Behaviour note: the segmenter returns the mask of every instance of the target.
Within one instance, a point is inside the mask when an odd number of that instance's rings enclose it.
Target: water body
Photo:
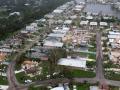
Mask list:
[[[104,15],[109,15],[117,17],[120,19],[120,11],[116,11],[118,10],[112,8],[112,5],[108,4],[92,3],[87,3],[85,9],[84,10],[85,12],[96,13],[100,13],[100,12]],[[85,2],[85,0],[75,0],[78,2]],[[118,0],[113,0],[113,2],[116,2]],[[86,0],[88,1],[90,0]]]
[[[120,20],[120,11],[118,11],[115,9],[113,9],[111,5],[107,4],[100,4],[96,3],[98,4],[94,3],[88,3],[86,6],[84,11],[92,13],[100,13],[100,12],[104,15],[108,15],[118,17]]]

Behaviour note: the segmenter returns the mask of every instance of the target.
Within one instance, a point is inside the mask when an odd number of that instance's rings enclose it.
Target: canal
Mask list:
[[[120,11],[117,10],[111,7],[113,6],[110,4],[103,4],[91,2],[89,3],[90,2],[86,3],[86,6],[84,10],[85,12],[94,13],[101,13],[103,15],[107,15],[114,16],[120,19]],[[87,0],[75,0],[78,2],[84,2]],[[114,0],[115,3],[117,0]]]

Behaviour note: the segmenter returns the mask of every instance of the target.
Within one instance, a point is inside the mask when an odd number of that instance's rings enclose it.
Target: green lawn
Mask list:
[[[89,90],[89,89],[91,85],[92,84],[86,83],[82,83],[84,84],[78,83],[72,83],[70,86],[70,90],[73,90],[73,86],[75,85],[77,90]]]
[[[95,73],[90,71],[78,70],[68,70],[70,71],[66,71],[64,72],[66,77],[78,77],[80,78],[85,77],[90,78],[95,77]]]
[[[88,51],[95,52],[96,52],[96,48],[94,47],[90,47],[88,50]]]
[[[80,55],[87,56],[88,56],[89,59],[96,59],[96,55],[88,53],[80,52]]]
[[[24,72],[23,72],[16,74],[16,76],[17,80],[21,83],[25,83],[24,82],[27,78],[27,77]]]
[[[79,84],[81,85],[77,85],[77,90],[89,90],[90,85],[88,84]]]
[[[120,73],[118,73],[118,74],[112,71],[109,71],[108,73],[107,71],[105,77],[108,79],[113,80],[120,81]]]
[[[120,90],[120,87],[118,87],[110,86],[110,90]]]
[[[50,90],[45,87],[35,87],[31,85],[28,90]]]
[[[88,68],[94,68],[96,66],[96,62],[94,61],[87,61],[86,65],[87,65]]]
[[[44,77],[48,75],[49,71],[49,67],[50,63],[48,61],[44,61],[41,63],[42,71],[41,76],[42,76]]]
[[[4,77],[0,76],[0,85],[7,85],[8,84],[7,77]]]
[[[88,58],[91,59],[96,59],[96,55],[90,54],[88,54]]]

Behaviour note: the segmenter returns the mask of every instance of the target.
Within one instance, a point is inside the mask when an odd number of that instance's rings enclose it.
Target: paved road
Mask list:
[[[25,52],[30,49],[33,45],[39,41],[40,37],[41,36],[36,36],[38,37],[34,38],[34,41],[33,41],[29,44],[26,45],[24,49],[20,50],[17,55],[15,55],[12,61],[8,66],[7,72],[7,76],[9,84],[9,86],[8,90],[27,90],[27,87],[24,85],[19,84],[16,78],[14,71],[14,67],[15,65],[17,60],[19,60],[20,56]],[[45,35],[42,33],[41,33],[41,34]],[[44,33],[45,33],[45,32],[44,31]]]
[[[96,77],[94,78],[74,78],[72,79],[73,81],[82,83],[86,81],[90,83],[94,83],[98,82],[101,83],[105,82],[104,83],[109,85],[118,86],[120,87],[120,83],[119,81],[107,80],[105,79],[103,71],[103,65],[102,67],[103,60],[102,62],[103,58],[102,50],[101,39],[101,34],[97,32],[96,35],[96,41],[97,45],[96,58],[97,61],[95,62],[97,63],[96,66]],[[39,35],[37,38],[35,38],[33,42],[27,45],[26,46],[23,50],[19,51],[19,52],[15,57],[14,55],[13,61],[9,64],[7,72],[7,77],[9,82],[9,86],[8,90],[26,90],[28,89],[28,85],[21,85],[17,80],[15,76],[14,69],[14,67],[16,63],[17,59],[19,59],[19,58],[23,53],[31,48],[35,43],[39,41],[40,37]],[[30,84],[40,85],[45,84],[45,85],[48,84],[48,85],[52,84],[56,84],[62,82],[71,82],[66,78],[62,78],[64,79],[59,80],[61,79],[53,79],[41,81],[37,81],[33,83]]]
[[[70,83],[71,80],[70,80],[66,78],[59,78],[55,79],[51,79],[42,81],[36,81],[33,83],[31,83],[37,86],[41,86],[44,85],[42,86],[54,85],[58,85],[60,83]]]
[[[102,49],[101,38],[101,34],[102,33],[98,32],[96,34],[96,78],[99,82],[100,80],[100,83],[104,83],[102,82],[106,80],[105,79],[103,69],[103,56]]]

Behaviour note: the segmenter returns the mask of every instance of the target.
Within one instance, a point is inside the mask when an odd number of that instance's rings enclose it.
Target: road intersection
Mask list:
[[[72,78],[72,80],[76,82],[83,83],[86,81],[89,83],[95,83],[100,82],[98,83],[102,85],[104,84],[113,86],[117,86],[120,87],[120,81],[109,80],[105,79],[103,69],[103,54],[102,49],[101,38],[101,34],[102,33],[98,32],[96,34],[96,43],[97,47],[96,56],[96,77],[92,78]],[[7,77],[9,82],[9,86],[8,90],[27,90],[29,85],[22,85],[17,81],[14,71],[14,67],[16,63],[16,62],[21,55],[26,51],[32,47],[35,43],[39,41],[40,37],[39,35],[37,38],[35,38],[33,42],[25,47],[25,48],[18,53],[18,55],[16,55],[11,63],[9,64],[7,72]],[[46,85],[55,84],[65,81],[63,82],[69,82],[71,81],[66,78],[60,78],[58,79],[53,79],[41,81],[37,81],[30,84],[39,85],[44,85],[42,84]],[[55,83],[52,83],[53,82]]]

